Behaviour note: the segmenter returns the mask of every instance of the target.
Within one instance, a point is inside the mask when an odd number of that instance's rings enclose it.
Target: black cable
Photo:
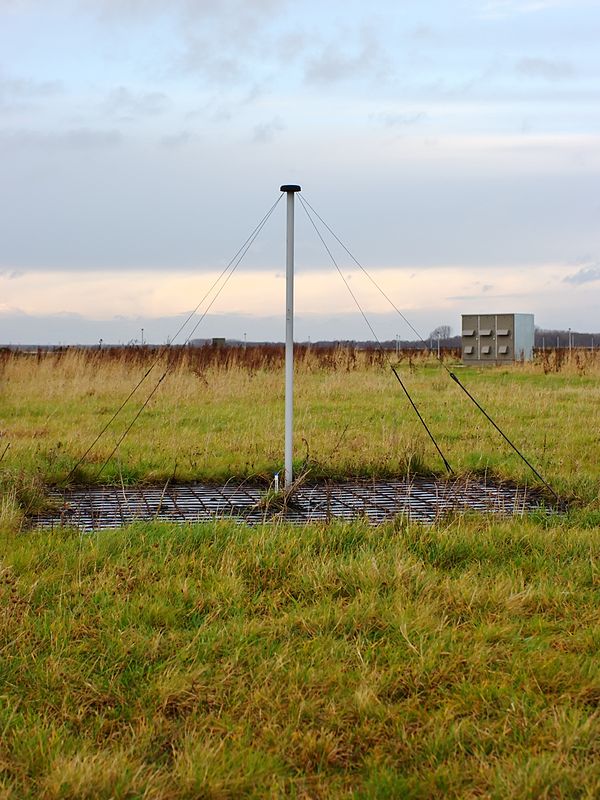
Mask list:
[[[422,343],[427,346],[427,342],[420,334],[369,273],[335,233],[304,197],[301,197],[302,202],[307,205],[324,226],[350,257],[354,262],[403,320]],[[559,500],[557,494],[528,460],[512,442],[468,390],[464,386],[453,372],[447,366],[439,355],[434,353],[440,364],[463,391],[507,442],[534,474],[549,490]]]
[[[12,443],[8,442],[1,456],[0,457],[0,462],[3,460],[11,445],[11,444]]]
[[[99,477],[120,446],[120,445],[131,429],[158,389],[160,385],[166,376],[169,370],[167,369],[160,378],[134,417],[117,442],[108,458],[104,462],[95,476],[95,481]]]
[[[423,426],[427,432],[430,438],[437,450],[443,462],[446,469],[449,473],[454,474],[453,470],[437,443],[425,421],[419,411],[412,398],[408,392],[406,387],[402,381],[395,367],[391,365],[392,370]]]
[[[235,254],[213,283],[195,309],[191,312],[170,341],[172,343],[181,333],[197,311],[229,270],[229,274],[194,327],[189,334],[183,344],[183,347],[188,343],[231,277],[265,225],[283,196],[281,193],[276,200]],[[75,472],[99,441],[159,362],[160,356],[155,359],[146,372],[131,391],[66,477],[64,483],[68,483]],[[109,457],[110,460],[127,434],[166,376],[170,368],[164,373],[144,403]],[[96,476],[97,479],[107,463],[106,461]]]
[[[461,382],[457,376],[451,371],[450,375],[453,380],[471,400],[500,434],[510,446],[519,456],[557,500],[559,500],[559,496],[514,444],[504,433],[491,417]]]
[[[342,279],[361,314],[377,343],[379,348],[398,381],[416,414],[423,426],[441,458],[447,471],[452,474],[454,472],[439,446],[403,382],[390,360],[385,349],[379,339],[350,286],[339,267],[330,249],[326,243],[310,214],[301,195],[298,195],[304,210],[316,233],[328,254],[338,273]]]
[[[157,364],[156,360],[149,368],[119,407],[110,419],[101,430],[87,449],[70,471],[64,481],[65,485],[71,478],[82,463],[98,442],[127,404]]]

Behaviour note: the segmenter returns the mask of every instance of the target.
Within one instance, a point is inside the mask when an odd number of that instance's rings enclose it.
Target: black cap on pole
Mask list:
[[[281,192],[300,192],[302,188],[298,185],[283,185],[279,188]]]

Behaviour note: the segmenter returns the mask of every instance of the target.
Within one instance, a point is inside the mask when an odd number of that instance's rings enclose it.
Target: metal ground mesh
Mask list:
[[[411,478],[402,480],[329,482],[299,487],[291,503],[285,510],[260,506],[265,487],[240,483],[217,486],[199,484],[150,488],[91,487],[53,493],[55,509],[32,518],[33,526],[46,529],[62,526],[71,526],[86,531],[119,527],[140,520],[165,520],[183,523],[205,522],[220,518],[232,518],[251,525],[280,518],[298,524],[364,518],[374,525],[399,516],[423,523],[432,523],[450,513],[482,512],[506,516],[520,515],[536,510],[548,513],[552,511],[535,491],[473,479],[445,480],[430,478]]]

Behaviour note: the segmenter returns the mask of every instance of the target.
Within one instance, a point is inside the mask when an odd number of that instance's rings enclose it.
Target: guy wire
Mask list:
[[[533,473],[552,494],[558,499],[557,493],[532,465],[516,446],[508,437],[474,397],[466,388],[455,373],[449,369],[440,356],[434,352],[435,357],[451,378],[462,390],[501,435],[508,444],[530,469]],[[427,342],[390,298],[327,223],[310,204],[305,197],[301,197],[302,202],[310,209],[358,267],[397,313],[422,343],[427,346]]]
[[[194,309],[169,341],[168,348],[185,328],[201,306],[230,269],[234,263],[238,259],[230,273],[205,311],[184,342],[183,346],[188,343],[202,321],[237,267],[279,203],[283,195],[279,195],[270,208],[236,252]],[[65,485],[101,438],[160,361],[160,356],[158,356],[112,416],[104,426],[64,480]],[[112,457],[138,417],[149,401],[168,372],[168,367],[166,373],[161,377],[150,395],[146,400],[123,435],[119,440],[113,452],[108,460]],[[107,463],[106,461],[96,476],[96,478],[100,475]]]
[[[453,473],[451,466],[447,460],[428,426],[408,391],[400,376],[392,364],[383,346],[348,282],[339,267],[332,253],[311,216],[301,195],[298,195],[307,216],[342,280],[376,341],[380,350],[398,381],[417,416],[435,447],[443,462],[446,469],[449,473]]]

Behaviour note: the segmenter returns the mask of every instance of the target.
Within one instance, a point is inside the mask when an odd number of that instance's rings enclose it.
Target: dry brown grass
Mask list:
[[[156,361],[150,375],[120,416],[83,463],[76,477],[80,481],[97,480],[98,471],[165,369],[169,373],[100,478],[109,481],[222,480],[232,477],[269,477],[281,467],[283,428],[283,350],[278,346],[239,348],[118,348],[101,350],[71,350],[27,355],[3,352],[0,364],[3,391],[0,400],[0,452],[10,445],[0,466],[5,475],[37,476],[48,483],[63,480],[135,385]],[[316,476],[388,475],[444,470],[436,453],[379,350],[361,351],[351,348],[297,348],[295,466]],[[515,443],[559,490],[593,501],[598,495],[595,447],[600,426],[600,359],[597,353],[574,350],[572,354],[547,352],[535,363],[485,369],[461,368],[450,353],[447,362]],[[430,353],[401,353],[398,370],[455,471],[491,472],[521,482],[531,474],[452,381]]]

